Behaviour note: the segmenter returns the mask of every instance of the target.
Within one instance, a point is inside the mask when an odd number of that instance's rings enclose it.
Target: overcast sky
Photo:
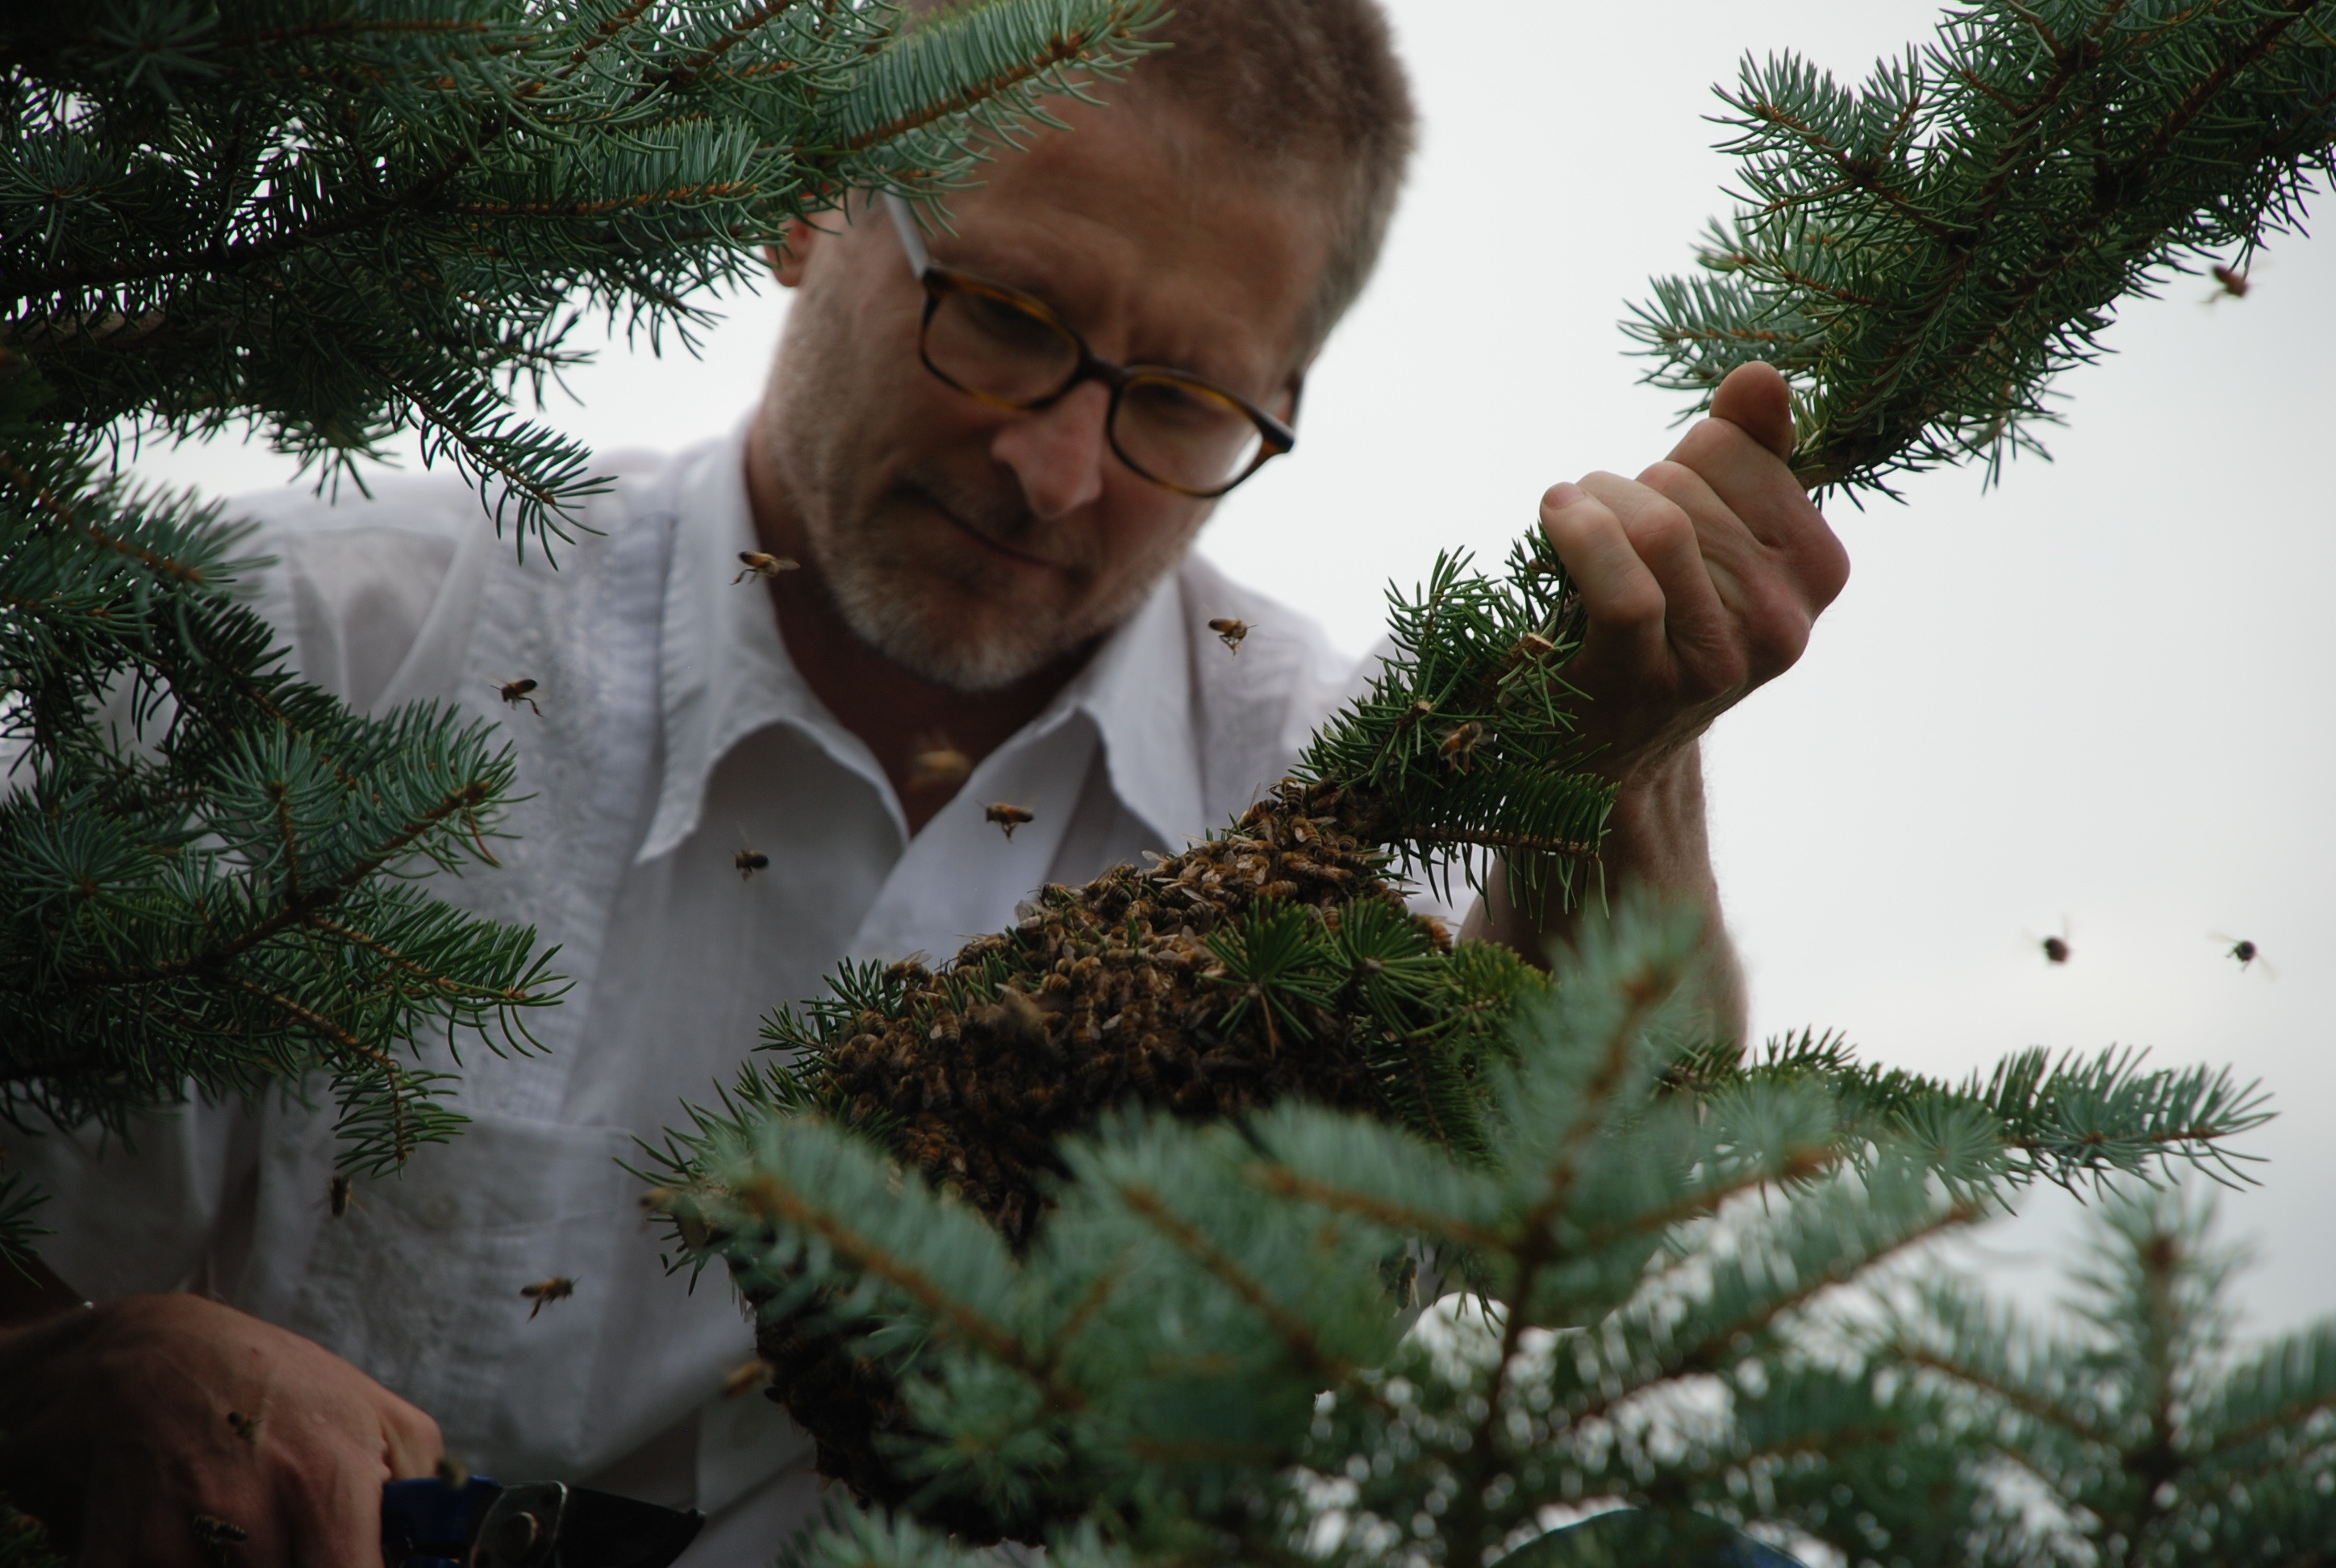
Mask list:
[[[2259,1237],[2266,1261],[2245,1293],[2253,1327],[2285,1327],[2336,1310],[2336,1025],[2331,619],[2325,604],[2336,567],[2328,359],[2336,349],[2336,248],[2292,237],[2274,242],[2247,298],[2208,306],[2209,283],[2185,277],[2123,312],[2105,363],[2062,378],[2068,426],[1987,493],[1972,471],[1911,482],[1904,504],[1835,511],[1855,572],[1800,667],[1723,720],[1708,745],[1717,851],[1732,926],[1751,976],[1755,1034],[1837,1027],[1876,1059],[1957,1075],[2021,1047],[2146,1046],[2158,1063],[2223,1062],[2272,1089],[2281,1117],[2244,1146],[2265,1157],[2261,1186],[2225,1205],[2234,1230]],[[1640,386],[1615,323],[1651,274],[1681,270],[1728,177],[1709,90],[1747,51],[1795,50],[1844,75],[1928,33],[1937,10],[1915,0],[1685,0],[1658,7],[1398,0],[1392,6],[1426,119],[1424,149],[1378,276],[1310,380],[1299,448],[1231,499],[1202,540],[1208,554],[1319,619],[1358,652],[1377,635],[1387,581],[1416,582],[1443,547],[1501,555],[1550,482],[1600,467],[1630,473],[1664,453],[1677,399]],[[599,445],[682,445],[727,428],[754,399],[784,304],[776,289],[737,302],[702,360],[609,350],[550,417]],[[2040,1299],[2073,1208],[2044,1200],[1965,1251],[1976,1266]],[[148,456],[142,470],[227,492],[287,482],[290,467],[265,452],[220,447]],[[2224,952],[2237,937],[2256,940],[2269,962],[2244,973]],[[2039,942],[2066,930],[2072,961],[2049,966]]]

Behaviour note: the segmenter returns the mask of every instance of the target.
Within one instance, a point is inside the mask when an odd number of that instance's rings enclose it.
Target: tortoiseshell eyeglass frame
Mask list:
[[[1041,302],[1007,287],[938,265],[931,258],[910,207],[903,199],[887,192],[880,196],[910,266],[927,296],[920,330],[920,358],[929,371],[946,385],[993,407],[1032,413],[1051,406],[1087,380],[1100,381],[1111,391],[1105,425],[1107,442],[1119,461],[1140,477],[1173,492],[1199,499],[1220,498],[1257,472],[1265,463],[1293,449],[1297,436],[1291,426],[1239,394],[1193,373],[1168,366],[1123,365],[1095,354],[1081,333]],[[1124,390],[1137,380],[1165,380],[1194,387],[1240,411],[1256,425],[1261,443],[1247,467],[1221,485],[1207,489],[1192,488],[1150,472],[1122,447],[1116,431]],[[977,293],[1022,311],[1066,338],[1077,351],[1078,360],[1064,380],[1048,394],[1032,400],[1010,400],[962,384],[935,364],[927,346],[931,323],[944,298],[951,293]]]

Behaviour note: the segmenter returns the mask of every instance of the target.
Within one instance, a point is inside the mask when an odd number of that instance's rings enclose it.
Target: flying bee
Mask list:
[[[1466,772],[1475,751],[1486,735],[1485,726],[1480,721],[1466,721],[1444,733],[1439,746],[1439,755],[1462,771]]]
[[[2225,956],[2237,962],[2243,973],[2260,964],[2267,973],[2275,976],[2268,960],[2263,958],[2259,944],[2250,939],[2240,939],[2218,932],[2214,934],[2213,939],[2219,943],[2228,944]]]
[[[755,872],[766,869],[770,863],[768,854],[754,849],[746,839],[742,826],[740,833],[744,847],[734,854],[734,865],[739,872],[742,881],[749,881]]]
[[[777,556],[757,551],[742,551],[737,554],[743,569],[733,579],[733,587],[752,579],[771,579],[785,572],[799,570],[801,563],[791,558]]]
[[[336,1220],[343,1218],[352,1205],[361,1208],[365,1206],[355,1196],[351,1177],[344,1174],[335,1174],[328,1180],[327,1204],[331,1217]]]
[[[433,1475],[440,1482],[458,1491],[467,1486],[470,1477],[467,1466],[462,1460],[451,1455],[442,1455],[433,1465]]]
[[[1034,821],[1034,813],[1024,807],[1003,802],[990,803],[985,810],[985,821],[1000,825],[1009,842],[1016,828]]]
[[[260,1423],[260,1417],[247,1416],[240,1412],[232,1410],[227,1413],[227,1421],[238,1437],[248,1443],[255,1443],[257,1431]]]
[[[735,1368],[725,1377],[721,1392],[725,1398],[735,1398],[769,1382],[774,1369],[770,1362],[758,1356]]]
[[[2032,950],[2039,950],[2049,964],[2057,968],[2068,964],[2073,953],[2073,940],[2068,920],[2063,918],[2059,934],[2039,937],[2031,930],[2023,930],[2022,940],[2030,945]]]
[[[1251,629],[1243,620],[1232,618],[1218,618],[1208,620],[1207,625],[1233,653],[1237,654],[1243,640]]]
[[[543,1305],[550,1301],[572,1297],[575,1286],[573,1279],[555,1276],[530,1284],[522,1288],[520,1293],[533,1302],[528,1320],[532,1321]]]
[[[919,739],[919,750],[910,756],[910,788],[919,790],[945,787],[954,789],[968,778],[973,766],[969,758],[949,742],[945,734],[937,732]]]
[[[2210,270],[2218,286],[2217,293],[2209,296],[2210,303],[2224,297],[2244,298],[2251,287],[2247,272],[2217,263],[2211,267]]]
[[[539,682],[534,678],[521,677],[493,684],[501,698],[507,706],[515,707],[524,703],[540,718],[541,711],[530,694],[539,689]]]

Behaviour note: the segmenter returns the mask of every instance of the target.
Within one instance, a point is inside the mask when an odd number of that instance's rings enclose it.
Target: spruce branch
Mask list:
[[[1494,1066],[1482,1141],[1463,1154],[1375,1119],[1287,1100],[1229,1123],[1129,1114],[1066,1141],[1048,1222],[1018,1248],[843,1126],[850,1111],[780,1093],[735,1096],[667,1146],[663,1206],[687,1256],[721,1258],[757,1306],[769,1337],[835,1334],[850,1365],[882,1369],[894,1403],[882,1444],[899,1505],[970,1541],[998,1533],[1058,1542],[1083,1524],[1141,1561],[1173,1562],[1198,1538],[1242,1561],[1319,1553],[1326,1513],[1393,1520],[1430,1562],[1482,1563],[1543,1507],[1608,1485],[1652,1506],[1688,1509],[1757,1454],[1817,1465],[1847,1429],[1891,1426],[1890,1405],[1837,1379],[1789,1419],[1740,1395],[1764,1423],[1744,1438],[1675,1421],[1823,1320],[1841,1293],[1943,1232],[1972,1223],[2014,1188],[2016,1119],[1995,1124],[1997,1154],[1952,1195],[1936,1187],[1931,1151],[1876,1121],[1865,1074],[1844,1053],[1715,1080],[1679,1020],[1694,925],[1628,907],[1514,1020],[1514,1055]],[[1406,1273],[1387,1263],[1432,1238],[1450,1288],[1464,1277],[1483,1311],[1442,1308],[1398,1344]],[[1958,1087],[1903,1079],[1903,1117],[1919,1126],[1925,1099],[1977,1115]],[[2145,1096],[2099,1111],[2113,1136],[2132,1138],[2157,1104]],[[851,976],[854,1003],[895,998],[905,977],[862,968]],[[776,1205],[741,1195],[773,1179],[791,1196]],[[1368,1476],[1344,1495],[1308,1477]],[[1332,1560],[1387,1561],[1360,1545]],[[1432,1497],[1433,1532],[1409,1530]]]
[[[476,1033],[494,1050],[534,1049],[527,1018],[564,990],[533,931],[472,918],[414,884],[428,873],[492,868],[516,766],[492,725],[445,707],[366,718],[292,677],[276,633],[232,596],[257,567],[216,507],[135,487],[121,470],[136,443],[245,427],[332,476],[404,430],[472,481],[521,550],[569,540],[581,503],[606,487],[586,451],[521,414],[517,394],[580,359],[567,339],[585,312],[689,338],[712,291],[750,283],[764,240],[856,185],[927,195],[961,181],[988,141],[1037,116],[1041,97],[1125,64],[1153,12],[1149,0],[992,0],[920,41],[890,5],[733,5],[729,0],[102,0],[0,20],[0,81],[12,131],[0,150],[0,1120],[122,1128],[140,1108],[322,1079],[338,1105],[342,1167],[386,1171],[460,1127],[453,1076],[422,1055]],[[830,121],[844,106],[871,118],[847,147]]]
[[[2056,418],[2045,403],[2053,376],[2096,356],[2117,301],[2222,250],[2250,254],[2268,235],[2296,227],[2312,180],[2336,170],[2336,51],[2329,42],[2336,11],[2321,0],[2057,0],[2033,6],[1990,0],[1949,14],[1932,44],[1883,65],[1853,91],[1790,55],[1746,62],[1727,100],[1747,204],[1712,232],[1699,258],[1706,278],[1660,279],[1625,329],[1658,364],[1647,380],[1708,398],[1730,369],[1753,359],[1774,363],[1794,385],[1800,438],[1793,466],[1809,487],[1886,491],[1891,475],[1975,457],[1994,475],[2010,451],[2039,448],[2031,427]]]

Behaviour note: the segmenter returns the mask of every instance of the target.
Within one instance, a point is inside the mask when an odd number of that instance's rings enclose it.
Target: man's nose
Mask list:
[[[1062,517],[1101,498],[1107,444],[1108,390],[1097,382],[1084,384],[1047,408],[1009,419],[992,439],[992,457],[1015,471],[1032,514],[1046,521]]]

